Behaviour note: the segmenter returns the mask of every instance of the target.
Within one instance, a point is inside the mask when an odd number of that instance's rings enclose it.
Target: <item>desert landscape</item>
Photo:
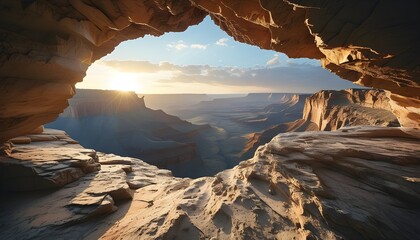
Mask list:
[[[180,177],[191,177],[210,176],[228,168],[235,166],[242,160],[251,158],[242,156],[248,139],[247,135],[267,129],[278,124],[296,120],[302,117],[304,102],[307,95],[273,93],[261,94],[249,94],[243,97],[232,95],[215,96],[201,95],[181,95],[137,96],[133,93],[123,93],[116,91],[110,91],[79,89],[74,97],[68,101],[70,105],[54,122],[48,123],[45,127],[63,130],[83,146],[103,152],[138,158],[158,167],[171,170],[174,175]],[[164,109],[154,110],[147,108],[147,102],[154,102],[154,107]],[[213,99],[209,102],[201,99]],[[165,113],[170,112],[173,116]],[[166,101],[172,105],[165,104]]]
[[[0,239],[418,239],[420,235],[420,107],[420,4],[415,1],[262,1],[205,1],[195,0],[165,1],[94,1],[44,1],[40,0],[18,1],[7,0],[0,3]],[[150,45],[143,48],[133,39],[143,39]],[[180,40],[174,31],[187,34]],[[158,39],[170,39],[161,46]]]

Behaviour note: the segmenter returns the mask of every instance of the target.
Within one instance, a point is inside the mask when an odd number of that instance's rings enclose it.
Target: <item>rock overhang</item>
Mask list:
[[[388,91],[395,106],[394,113],[408,119],[404,126],[419,126],[420,104],[420,19],[420,2],[405,0],[396,2],[390,1],[312,1],[299,0],[279,1],[258,0],[236,1],[217,0],[143,1],[130,0],[116,1],[79,0],[59,1],[19,1],[8,0],[0,3],[0,76],[2,84],[0,99],[0,141],[26,133],[42,124],[52,120],[67,107],[67,99],[74,95],[74,85],[83,80],[87,69],[94,61],[111,52],[122,41],[142,37],[147,34],[158,36],[171,31],[183,31],[190,26],[200,23],[207,15],[235,40],[284,53],[290,57],[305,57],[321,60],[323,66],[343,78],[364,86],[380,88]]]

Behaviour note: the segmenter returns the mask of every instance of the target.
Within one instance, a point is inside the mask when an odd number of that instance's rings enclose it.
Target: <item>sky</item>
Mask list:
[[[144,38],[123,42],[110,54],[95,62],[88,70],[83,82],[75,86],[79,88],[126,90],[149,94],[164,93],[204,93],[215,94],[261,92],[279,92],[312,93],[324,89],[344,89],[358,86],[348,81],[343,80],[321,67],[318,60],[302,59],[289,59],[286,55],[269,50],[263,50],[257,47],[237,42],[218,27],[207,17],[201,24],[189,27],[185,32],[177,33],[167,33],[160,37],[146,36]]]

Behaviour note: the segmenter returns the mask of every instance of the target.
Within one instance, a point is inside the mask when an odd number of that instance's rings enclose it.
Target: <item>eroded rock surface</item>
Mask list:
[[[0,155],[0,190],[23,191],[41,190],[59,188],[80,178],[86,174],[100,170],[100,167],[95,150],[85,149],[76,143],[77,142],[70,138],[63,131],[47,129],[44,133],[28,135],[15,138],[10,140],[14,145],[7,153]]]
[[[117,156],[112,154],[97,153],[92,150],[84,148],[68,137],[63,131],[46,129],[44,133],[36,136],[24,136],[33,139],[30,143],[13,144],[7,155],[0,156],[1,185],[0,194],[0,200],[2,204],[0,216],[0,239],[56,239],[58,235],[61,238],[82,238],[84,234],[93,230],[97,216],[115,212],[118,208],[116,204],[132,199],[135,189],[150,185],[167,181],[172,181],[173,177],[169,171],[161,170],[138,159]],[[74,231],[73,226],[82,227],[82,231]],[[100,228],[104,228],[106,224],[98,223]],[[87,226],[82,224],[88,221]],[[22,231],[17,229],[27,229]]]
[[[411,128],[352,127],[330,132],[285,133],[277,136],[269,143],[260,147],[253,158],[215,176],[196,179],[173,178],[167,170],[160,170],[137,159],[97,153],[98,160],[101,165],[101,171],[86,174],[79,179],[53,192],[1,193],[0,238],[5,239],[20,239],[24,238],[45,239],[60,238],[109,239],[119,238],[130,239],[280,239],[374,239],[414,239],[419,235],[420,211],[417,204],[420,200],[420,130]],[[66,141],[52,141],[43,144],[60,146],[67,145]],[[21,160],[24,166],[28,160]]]
[[[210,15],[216,24],[238,41],[285,53],[291,57],[307,57],[321,60],[323,66],[344,78],[362,85],[388,90],[393,93],[393,101],[401,108],[395,113],[410,117],[411,121],[404,122],[404,126],[418,125],[420,112],[419,86],[420,74],[420,42],[420,3],[411,0],[393,1],[312,1],[293,0],[285,1],[250,0],[242,1],[208,0],[148,1],[127,0],[121,1],[76,0],[66,1],[21,1],[7,0],[0,3],[0,74],[2,85],[0,92],[0,142],[24,134],[41,125],[54,119],[67,105],[67,99],[74,95],[74,84],[82,80],[89,65],[96,60],[109,53],[122,41],[142,37],[147,34],[158,36],[171,31],[183,31],[189,26],[199,23],[206,15]]]
[[[0,142],[27,133],[38,126],[53,120],[68,106],[67,100],[75,94],[74,85],[83,79],[87,69],[91,63],[109,53],[122,41],[142,37],[147,34],[159,36],[169,31],[183,31],[189,26],[201,22],[206,13],[194,7],[186,0],[172,2],[140,1],[51,1],[8,1],[0,2],[0,75],[2,88],[0,90]]]
[[[255,151],[259,146],[269,142],[274,137],[279,133],[292,132],[317,131],[327,131],[336,130],[342,127],[363,125],[370,126],[400,126],[400,122],[410,121],[410,118],[404,118],[402,114],[398,118],[394,115],[396,106],[387,93],[381,90],[369,89],[348,89],[343,91],[323,90],[303,99],[304,106],[302,118],[291,122],[282,123],[265,130],[248,135],[248,141],[242,154],[245,159],[252,157]]]
[[[385,91],[376,90],[348,89],[346,90],[338,91],[330,90],[328,91],[324,90],[317,93],[306,99],[303,115],[304,121],[315,123],[320,131],[325,131],[336,130],[345,126],[369,125],[388,126],[400,126],[398,119],[392,112],[393,111],[391,102]]]

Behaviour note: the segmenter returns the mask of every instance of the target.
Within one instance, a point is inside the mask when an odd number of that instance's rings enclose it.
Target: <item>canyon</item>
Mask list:
[[[420,213],[415,204],[420,200],[419,175],[420,129],[388,126],[399,123],[389,108],[389,99],[379,90],[348,89],[340,91],[324,91],[302,98],[295,94],[266,94],[260,94],[259,100],[269,97],[275,102],[287,103],[291,107],[304,104],[303,119],[278,125],[296,125],[275,136],[265,144],[260,141],[254,155],[232,168],[208,177],[194,179],[174,177],[170,171],[157,168],[137,158],[125,157],[84,148],[62,131],[42,128],[28,135],[11,139],[3,148],[0,158],[1,195],[0,236],[7,239],[34,238],[39,239],[58,234],[61,238],[114,239],[118,238],[167,239],[254,239],[258,238],[289,239],[368,239],[372,238],[395,239],[411,239],[419,234],[417,227]],[[115,101],[122,108],[112,108],[104,99],[116,99],[116,91],[81,90],[62,116],[81,118],[113,113],[118,110],[126,118],[128,113],[143,111],[153,113],[157,111],[146,108],[144,100],[133,93],[120,93],[126,102]],[[157,110],[163,121],[193,125]],[[340,129],[323,129],[308,116],[320,115],[325,126],[336,126]],[[243,103],[244,98],[252,98],[254,103],[256,95],[250,95],[233,99],[216,99],[216,101]],[[269,104],[268,109],[273,109],[284,104]],[[213,101],[200,103],[214,108]],[[333,125],[344,120],[348,126]],[[325,112],[341,113],[331,116]],[[380,126],[365,126],[366,121],[370,124]],[[154,126],[167,126],[160,122]]]
[[[218,0],[142,1],[133,0],[115,1],[78,0],[48,1],[37,0],[21,1],[5,0],[0,3],[0,169],[1,185],[0,238],[5,239],[49,239],[53,238],[118,239],[408,239],[415,239],[419,237],[420,211],[418,205],[420,201],[420,30],[420,3],[411,0],[391,1],[317,1],[297,0],[279,1],[257,0],[235,1]],[[275,131],[292,131],[274,136],[269,142],[257,148],[252,158],[213,176],[194,179],[173,177],[170,171],[159,169],[139,159],[125,157],[84,148],[62,131],[44,129],[40,126],[56,119],[76,93],[75,84],[82,80],[88,67],[94,62],[112,51],[120,42],[149,35],[159,36],[167,32],[182,31],[209,16],[222,29],[237,41],[284,53],[291,57],[319,59],[324,67],[343,78],[365,86],[384,90],[367,90],[323,91],[307,98],[301,120],[280,126]],[[81,107],[77,112],[78,116],[90,111]],[[348,126],[368,123],[382,126]]]
[[[69,102],[69,106],[60,116],[57,120],[46,125],[46,127],[63,130],[82,145],[98,151],[139,158],[158,167],[172,170],[175,175],[185,176],[194,169],[200,169],[201,162],[197,152],[197,145],[195,140],[200,133],[210,127],[206,125],[195,125],[159,110],[152,110],[145,105],[144,97],[139,97],[133,92],[124,92],[105,90],[98,90],[78,89],[76,94]]]
[[[245,96],[229,95],[165,95],[137,95],[132,92],[121,92],[117,91],[78,89],[76,94],[69,102],[69,106],[55,121],[48,123],[45,127],[63,130],[83,146],[103,152],[138,158],[157,167],[171,170],[174,176],[181,177],[193,177],[210,176],[237,165],[239,161],[246,159],[241,156],[246,140],[245,135],[271,127],[277,124],[298,119],[302,114],[304,101],[307,95],[280,93],[253,93]],[[148,108],[149,104],[163,109],[155,110]],[[165,113],[170,111],[174,116]],[[182,116],[183,120],[175,116]]]

